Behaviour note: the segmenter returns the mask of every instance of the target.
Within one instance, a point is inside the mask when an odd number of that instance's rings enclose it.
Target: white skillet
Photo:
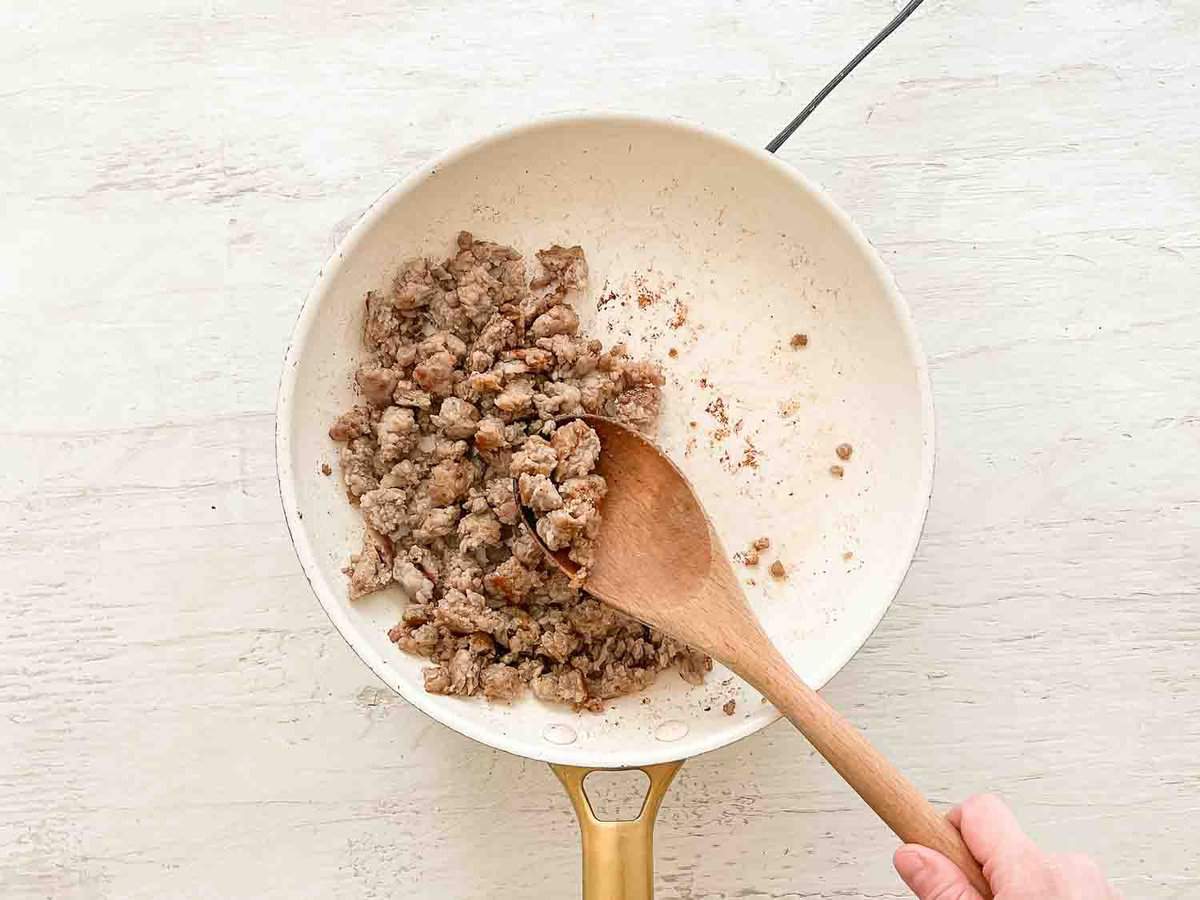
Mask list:
[[[400,262],[417,254],[445,255],[460,228],[530,253],[554,242],[582,244],[592,272],[588,296],[577,303],[585,332],[662,363],[669,379],[658,441],[694,483],[724,545],[734,551],[765,535],[772,542],[757,569],[740,567],[747,595],[769,635],[804,680],[818,689],[849,660],[877,625],[903,580],[923,528],[933,473],[933,411],[926,367],[906,305],[876,252],[849,219],[816,187],[771,154],[683,122],[621,115],[558,117],[505,130],[441,157],[408,176],[373,204],[338,247],[304,303],[286,358],[278,402],[277,463],[284,512],[301,564],[322,606],[348,643],[384,682],[437,721],[494,748],[563,766],[590,768],[644,767],[676,761],[725,746],[774,722],[779,713],[719,666],[699,688],[665,671],[646,695],[613,700],[601,714],[577,713],[528,698],[510,707],[424,693],[422,660],[399,652],[386,637],[405,601],[396,588],[350,603],[341,571],[362,529],[336,474],[336,449],[326,434],[331,419],[351,404],[365,292],[386,285]],[[585,878],[624,864],[629,897],[649,883],[649,833],[654,811],[676,766],[652,769],[653,795],[639,823],[596,830],[580,788],[584,773],[558,768],[585,826]],[[778,557],[789,571],[786,581],[772,579],[766,566]],[[834,455],[843,441],[855,448],[849,462]],[[323,462],[335,467],[334,478],[319,474]],[[802,349],[790,345],[798,333],[808,338]],[[721,710],[730,699],[737,702],[732,717]]]

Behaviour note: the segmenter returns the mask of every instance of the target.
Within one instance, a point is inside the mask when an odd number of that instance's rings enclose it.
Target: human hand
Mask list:
[[[1107,882],[1099,868],[1089,857],[1079,854],[1056,855],[1044,853],[1023,832],[1012,813],[1002,801],[992,795],[978,795],[970,798],[949,812],[948,818],[961,833],[967,847],[980,864],[996,900],[1119,900],[1120,896]],[[941,853],[922,846],[906,843],[895,852],[893,861],[897,872],[919,900],[981,900],[980,896],[957,867]]]

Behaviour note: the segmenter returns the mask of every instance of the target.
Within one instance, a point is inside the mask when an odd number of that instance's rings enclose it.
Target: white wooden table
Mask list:
[[[0,410],[0,897],[572,897],[578,888],[577,836],[567,802],[547,768],[489,751],[429,721],[380,686],[335,633],[307,589],[283,528],[274,478],[272,413],[280,356],[302,297],[332,245],[364,207],[418,160],[497,126],[550,110],[619,109],[680,115],[762,143],[895,11],[890,0],[782,4],[775,2],[386,3],[279,0],[35,4],[17,1],[0,9]],[[1094,853],[1132,899],[1200,896],[1200,564],[1193,544],[1200,535],[1200,7],[1180,1],[928,2],[795,136],[782,155],[824,185],[882,250],[912,305],[933,367],[941,446],[932,515],[913,572],[878,633],[826,691],[939,802],[987,788],[1002,793],[1045,846]],[[687,765],[665,805],[657,833],[660,897],[906,897],[889,864],[894,840],[792,731],[781,727]]]

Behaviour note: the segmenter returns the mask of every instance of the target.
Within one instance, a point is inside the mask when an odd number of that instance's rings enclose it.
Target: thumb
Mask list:
[[[907,844],[897,849],[892,860],[899,875],[919,900],[983,900],[978,892],[974,889],[960,870],[942,854],[919,845]]]

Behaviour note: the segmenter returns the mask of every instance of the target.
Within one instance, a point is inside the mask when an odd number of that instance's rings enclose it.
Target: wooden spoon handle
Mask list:
[[[770,651],[765,650],[752,663],[739,665],[739,672],[787,717],[815,748],[895,833],[903,842],[919,844],[941,852],[958,866],[985,900],[991,900],[992,894],[979,866],[967,848],[958,830],[936,811],[916,787],[854,727],[798,677],[767,641]]]

